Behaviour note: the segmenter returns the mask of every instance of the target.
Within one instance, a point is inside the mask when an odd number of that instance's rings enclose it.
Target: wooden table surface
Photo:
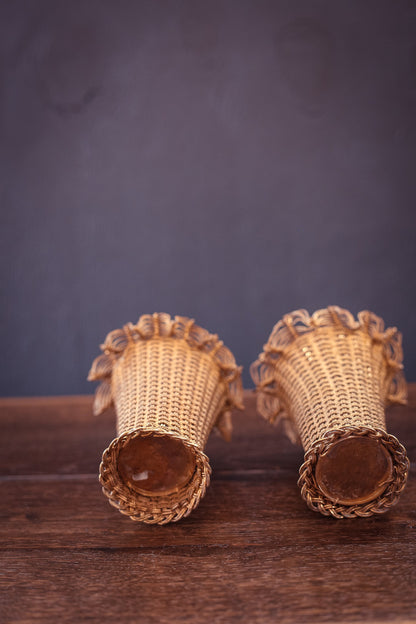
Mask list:
[[[115,435],[114,413],[95,418],[91,413],[92,397],[71,397],[0,400],[0,456],[1,508],[0,623],[124,622],[220,622],[416,622],[416,481],[415,477],[416,439],[416,384],[410,386],[409,406],[390,409],[387,421],[388,428],[407,448],[412,465],[409,483],[396,507],[381,516],[368,519],[334,520],[309,511],[302,500],[296,484],[302,449],[292,446],[278,430],[267,425],[256,414],[253,393],[246,392],[247,410],[234,418],[234,437],[229,445],[213,434],[207,448],[213,470],[212,484],[197,510],[181,522],[161,527],[138,524],[114,510],[102,494],[96,477],[101,453]]]

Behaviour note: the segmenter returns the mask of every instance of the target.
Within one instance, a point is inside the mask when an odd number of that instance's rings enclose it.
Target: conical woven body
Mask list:
[[[226,389],[220,377],[220,370],[211,356],[189,346],[186,342],[167,337],[160,337],[130,345],[113,368],[112,391],[117,417],[117,431],[119,436],[128,431],[140,430],[157,431],[176,435],[202,450],[226,398]]]
[[[323,328],[318,332],[312,332],[299,337],[295,348],[288,350],[275,370],[275,379],[280,389],[286,405],[290,405],[290,410],[303,447],[306,452],[330,430],[353,426],[362,426],[385,429],[385,412],[384,405],[388,383],[387,366],[381,343],[373,345],[370,337],[364,333],[343,333],[335,328]]]
[[[402,367],[401,337],[395,328],[384,331],[383,321],[369,312],[362,312],[356,322],[348,311],[333,307],[319,311],[311,317],[303,310],[288,315],[276,325],[258,361],[252,365],[252,375],[258,389],[258,409],[270,422],[283,418],[288,434],[293,441],[300,440],[305,451],[305,462],[301,468],[299,484],[310,508],[337,517],[352,517],[384,511],[395,502],[406,481],[408,463],[405,451],[396,439],[385,432],[385,404],[392,402],[404,402],[406,393]],[[348,505],[333,503],[318,488],[314,473],[317,461],[336,442],[351,436],[367,436],[378,439],[388,450],[394,461],[394,476],[381,497],[366,504]]]
[[[197,326],[192,319],[181,317],[172,318],[165,314],[143,315],[136,325],[129,324],[122,329],[111,332],[102,346],[104,354],[94,361],[89,378],[102,380],[95,399],[95,412],[99,413],[114,404],[117,418],[117,437],[104,452],[100,470],[100,482],[111,503],[134,520],[162,524],[182,518],[198,505],[208,486],[211,472],[208,459],[203,450],[211,429],[216,424],[223,433],[229,423],[229,411],[234,407],[241,407],[241,369],[237,367],[231,353],[216,336]],[[186,483],[182,483],[169,492],[148,492],[132,487],[121,475],[119,461],[124,449],[137,438],[160,438],[174,440],[187,450],[187,454],[193,458],[194,465],[193,474]]]

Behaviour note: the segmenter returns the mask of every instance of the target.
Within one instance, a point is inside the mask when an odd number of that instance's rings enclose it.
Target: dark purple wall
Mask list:
[[[220,334],[247,371],[275,323],[285,313],[301,306],[312,310],[335,303],[354,311],[369,308],[403,330],[408,378],[416,380],[415,289],[416,108],[416,2],[399,1],[206,1],[202,2],[37,0],[0,2],[0,188],[2,227],[1,391],[2,395],[78,393],[94,390],[84,379],[106,333],[145,312],[162,311],[193,316],[200,324]]]

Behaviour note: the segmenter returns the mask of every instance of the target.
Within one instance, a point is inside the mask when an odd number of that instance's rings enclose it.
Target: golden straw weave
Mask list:
[[[300,441],[305,451],[305,460],[300,469],[299,485],[303,497],[311,509],[336,518],[366,516],[385,511],[396,502],[405,485],[408,472],[408,461],[405,449],[396,438],[385,431],[385,404],[406,402],[406,385],[402,369],[401,335],[396,328],[384,329],[384,321],[371,312],[361,311],[356,321],[349,311],[336,307],[328,307],[309,316],[306,310],[299,310],[285,316],[275,325],[263,352],[251,367],[251,374],[256,386],[258,412],[271,422],[282,422],[286,432],[293,442]],[[315,469],[318,458],[339,441],[350,436],[366,436],[377,439],[390,452],[393,462],[393,475],[382,494],[375,499],[364,504],[344,505],[328,498],[316,484]]]
[[[100,469],[100,479],[104,492],[119,511],[138,521],[160,524],[176,521],[189,514],[198,504],[209,484],[211,470],[208,459],[203,450],[212,427],[216,426],[227,440],[231,434],[231,422],[230,411],[235,407],[242,408],[241,368],[236,365],[233,355],[216,336],[196,325],[193,319],[177,316],[173,319],[167,314],[142,315],[136,325],[130,323],[110,333],[101,347],[103,353],[93,363],[88,379],[101,381],[95,396],[94,411],[97,415],[114,404],[117,418],[117,437],[104,452]],[[193,454],[196,466],[192,479],[173,493],[141,494],[131,489],[123,481],[117,469],[117,459],[122,448],[136,436],[167,436],[182,441]]]

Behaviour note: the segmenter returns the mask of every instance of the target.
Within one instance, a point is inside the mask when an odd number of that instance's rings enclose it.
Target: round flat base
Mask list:
[[[333,444],[328,451],[319,457],[316,465],[315,474],[316,483],[324,495],[335,502],[347,505],[366,503],[378,497],[386,487],[386,482],[391,479],[393,471],[392,457],[383,444],[373,438],[352,436]]]
[[[147,435],[134,437],[121,449],[117,462],[118,471],[123,481],[132,489],[141,494],[150,495],[168,494],[176,491],[189,482],[194,474],[196,463],[195,457],[191,450],[181,441],[166,435]]]

